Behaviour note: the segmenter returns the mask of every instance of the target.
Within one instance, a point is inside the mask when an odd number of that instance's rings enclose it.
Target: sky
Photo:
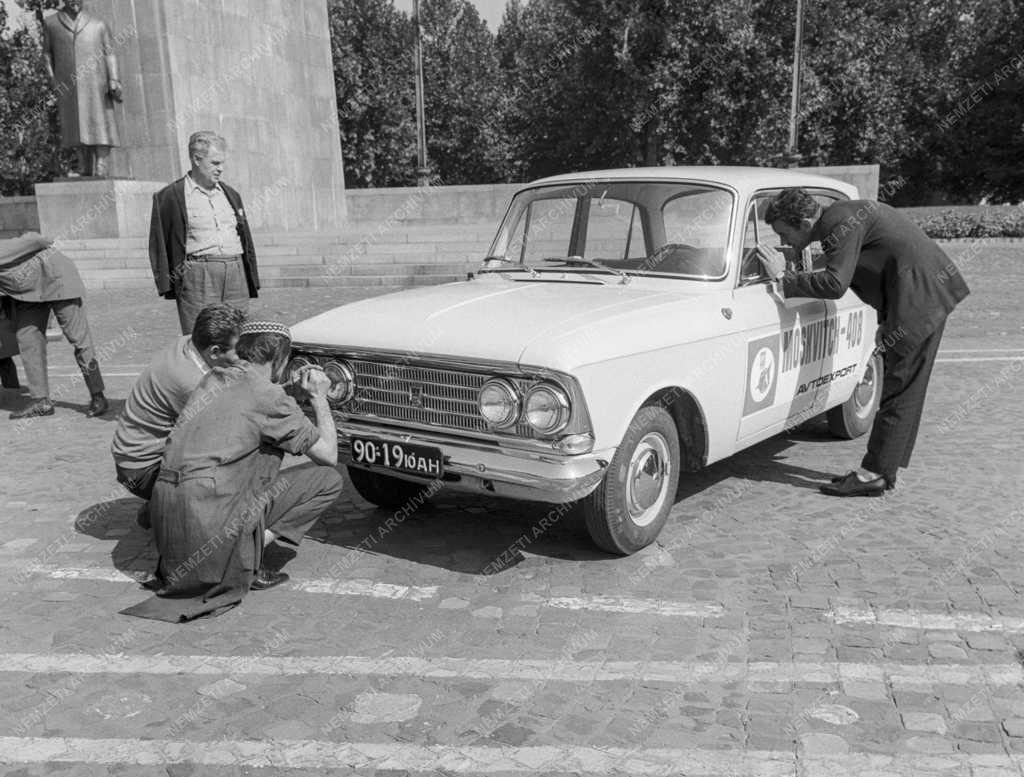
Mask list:
[[[476,7],[481,17],[485,21],[492,32],[497,32],[506,4],[506,0],[471,0]],[[401,10],[411,14],[413,0],[394,0],[395,6]],[[11,18],[15,18],[20,13],[20,9],[15,5],[14,0],[0,0],[8,8]]]
[[[496,33],[502,18],[506,4],[506,0],[470,0],[476,7],[481,17],[487,24],[492,33]],[[401,10],[411,14],[413,0],[394,0],[395,7]]]

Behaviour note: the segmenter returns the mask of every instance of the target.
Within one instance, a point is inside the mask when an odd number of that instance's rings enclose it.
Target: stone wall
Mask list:
[[[241,192],[253,227],[274,230],[337,229],[345,218],[343,173],[329,35],[326,0],[121,0],[89,0],[88,10],[108,22],[115,40],[126,97],[117,110],[123,147],[113,153],[113,174],[141,181],[169,182],[189,169],[186,146],[189,134],[207,128],[223,134],[230,145],[225,180]]]
[[[17,236],[26,231],[39,231],[39,221],[35,197],[25,196],[17,197],[0,197],[0,239]]]

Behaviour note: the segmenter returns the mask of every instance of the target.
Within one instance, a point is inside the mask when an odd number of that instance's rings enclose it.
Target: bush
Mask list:
[[[933,239],[1024,237],[1024,207],[1010,208],[982,208],[980,209],[951,209],[925,215],[910,217]]]

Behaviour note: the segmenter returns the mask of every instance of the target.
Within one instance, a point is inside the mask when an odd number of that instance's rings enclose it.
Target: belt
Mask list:
[[[206,254],[202,255],[194,254],[188,254],[186,259],[193,261],[206,261],[227,262],[237,260],[241,258],[242,254],[222,255],[216,255]]]
[[[213,478],[217,467],[207,467],[202,469],[185,472],[162,468],[157,476],[157,480],[166,482],[177,485],[186,480],[204,478]]]

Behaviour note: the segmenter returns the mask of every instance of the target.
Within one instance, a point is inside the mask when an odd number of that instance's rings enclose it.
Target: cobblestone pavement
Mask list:
[[[5,417],[25,400],[9,390],[0,395],[0,591],[0,775],[210,775],[610,774],[764,775],[1021,775],[1024,762],[1024,602],[1021,378],[1024,374],[1024,268],[998,253],[967,273],[975,292],[949,322],[914,462],[894,492],[879,500],[834,500],[817,493],[817,482],[858,462],[864,441],[836,442],[814,421],[689,478],[659,542],[630,558],[613,558],[596,551],[572,521],[548,506],[439,494],[429,507],[396,522],[349,490],[286,564],[293,580],[281,588],[250,594],[241,607],[217,619],[179,626],[119,616],[117,611],[146,597],[136,581],[152,568],[155,549],[133,520],[138,501],[116,486],[107,449],[114,422],[82,416],[86,397],[65,342],[51,344],[57,415],[17,425]],[[174,306],[143,292],[103,293],[87,300],[115,410],[150,350],[175,332]],[[253,311],[291,321],[354,297],[332,289],[270,290]],[[535,535],[533,527],[554,521],[553,529]]]

